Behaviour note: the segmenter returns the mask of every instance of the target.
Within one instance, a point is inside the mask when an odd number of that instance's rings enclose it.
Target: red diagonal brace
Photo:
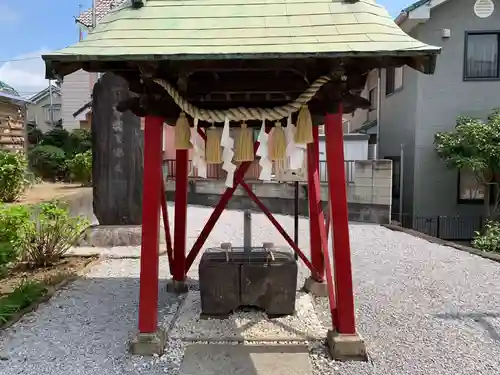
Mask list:
[[[257,205],[263,212],[292,248],[295,252],[301,259],[304,263],[316,277],[318,277],[317,272],[314,268],[311,263],[298,247],[296,244],[286,232],[284,229],[274,217],[267,208],[260,200],[246,183],[243,181],[239,183],[245,190],[249,196]]]
[[[239,184],[243,179],[245,174],[252,163],[250,162],[244,162],[236,169],[234,176],[234,182],[232,187],[226,189],[218,203],[198,237],[186,259],[186,273],[188,272],[191,266],[217,221],[230,200]],[[260,142],[254,142],[254,154],[257,150]]]
[[[161,202],[162,214],[164,226],[166,245],[167,249],[167,253],[169,264],[170,273],[172,274],[173,270],[173,252],[171,235],[168,214],[168,212],[165,193],[166,195],[165,186],[162,178],[162,187]]]

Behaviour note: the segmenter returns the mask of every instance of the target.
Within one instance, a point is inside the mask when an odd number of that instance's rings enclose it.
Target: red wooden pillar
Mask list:
[[[141,256],[140,261],[140,291],[139,314],[139,333],[152,333],[157,330],[158,310],[159,257],[160,208],[161,204],[162,170],[162,130],[163,118],[149,116],[145,118],[144,141],[144,166],[143,189],[142,224]]]
[[[319,278],[318,282],[322,282],[324,279],[324,273],[325,269],[321,243],[321,237],[319,220],[324,221],[324,216],[321,207],[321,192],[319,182],[319,154],[318,131],[318,126],[313,126],[313,143],[307,144],[307,161],[308,183],[309,222],[310,236],[310,242],[311,262],[313,267],[316,271],[317,278]]]
[[[329,192],[330,220],[332,227],[333,255],[335,274],[337,320],[337,331],[341,334],[356,334],[355,322],[354,299],[353,292],[348,219],[347,197],[344,154],[342,119],[342,107],[340,103],[336,113],[327,113],[325,117],[325,128],[327,168]]]
[[[176,150],[176,161],[175,190],[175,205],[174,228],[174,252],[173,278],[174,282],[182,282],[185,280],[186,270],[186,254],[187,226],[188,187],[189,161],[189,150]]]

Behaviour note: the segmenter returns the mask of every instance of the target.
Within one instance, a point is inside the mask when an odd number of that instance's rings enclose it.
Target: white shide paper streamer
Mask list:
[[[197,132],[199,119],[195,116],[193,130],[190,136],[190,141],[193,146],[192,163],[192,169],[196,168],[199,177],[207,178],[207,167],[205,157],[205,142],[202,142]]]
[[[294,139],[296,128],[292,121],[291,115],[287,120],[287,125],[285,134],[287,143],[286,151],[287,161],[287,169],[292,170],[298,170],[304,166],[304,161],[306,149],[306,144],[297,144]]]
[[[226,187],[233,187],[234,181],[234,173],[236,169],[236,165],[232,163],[232,161],[234,154],[234,140],[231,138],[230,133],[229,120],[226,116],[224,123],[224,125],[221,137],[221,146],[223,147],[222,158],[223,162],[222,169],[226,171],[227,173],[226,179],[225,183]]]
[[[260,158],[259,163],[261,170],[259,177],[259,180],[270,181],[272,176],[272,163],[268,157],[268,135],[265,128],[265,120],[262,120],[262,125],[258,137],[259,146],[256,155]]]

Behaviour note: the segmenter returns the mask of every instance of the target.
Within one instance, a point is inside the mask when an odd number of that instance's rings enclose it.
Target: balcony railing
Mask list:
[[[207,179],[217,180],[221,180],[225,179],[226,173],[222,168],[222,164],[215,165],[211,164],[207,166]],[[176,160],[166,159],[164,162],[164,172],[166,175],[167,179],[175,179],[176,171]],[[244,179],[247,180],[258,180],[260,171],[260,167],[257,160],[255,160],[246,173]],[[345,161],[346,183],[353,183],[354,181],[355,161]],[[327,182],[327,174],[326,161],[320,161],[319,176],[321,182]],[[193,179],[199,178],[195,167],[194,169],[191,161],[189,161],[189,177]],[[275,168],[273,163],[273,175],[276,173]]]

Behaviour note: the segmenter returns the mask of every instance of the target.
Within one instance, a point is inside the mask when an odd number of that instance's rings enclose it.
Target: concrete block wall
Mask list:
[[[390,222],[392,182],[392,160],[362,160],[355,162],[353,181],[347,183],[347,195],[349,214],[349,220],[354,221],[385,224]],[[294,185],[285,183],[256,181],[247,181],[254,192],[272,212],[282,214],[293,214]],[[226,188],[223,181],[219,180],[198,179],[190,181],[190,189],[188,193],[188,200],[190,204],[215,206]],[[258,208],[242,188],[238,187],[228,205],[228,209],[253,209],[258,210]],[[299,192],[299,214],[308,216],[307,189],[306,184],[301,182]],[[175,194],[175,181],[167,179],[165,187],[168,200],[174,200]],[[327,184],[321,184],[321,197],[325,205],[328,199],[328,188]]]

